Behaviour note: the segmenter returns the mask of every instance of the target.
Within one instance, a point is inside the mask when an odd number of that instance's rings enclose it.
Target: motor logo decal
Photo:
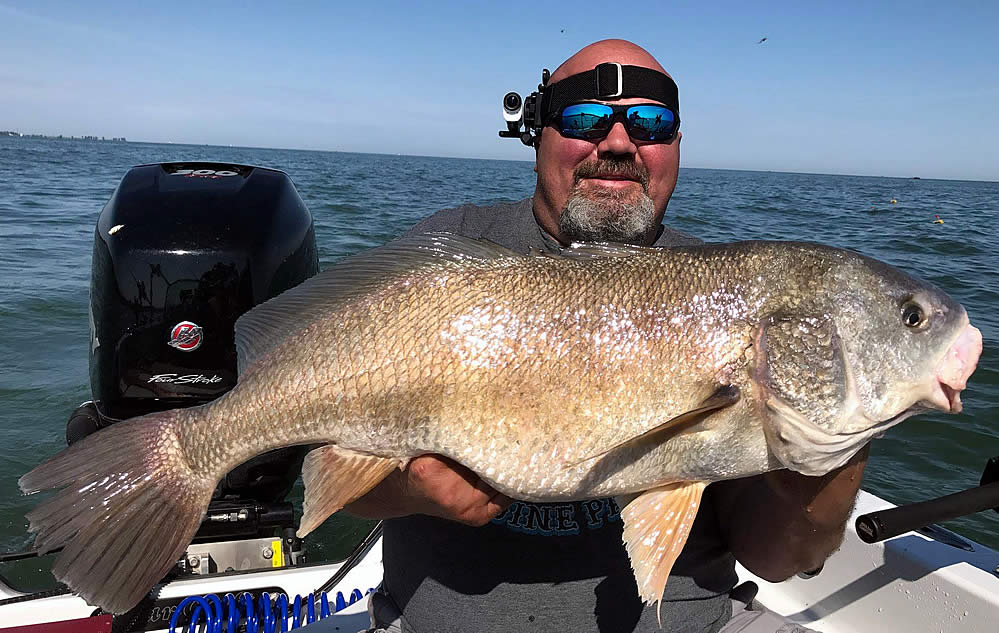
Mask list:
[[[203,340],[203,332],[201,327],[194,323],[189,321],[182,321],[174,326],[171,331],[170,339],[167,344],[181,351],[189,352],[196,350],[201,344]]]
[[[229,170],[223,170],[201,169],[196,170],[188,169],[182,169],[174,172],[170,175],[177,176],[184,176],[190,178],[205,178],[216,179],[231,176],[236,176],[239,174],[235,171]]]
[[[160,374],[151,376],[146,383],[161,383],[181,385],[192,384],[201,384],[210,385],[220,383],[223,379],[219,375],[206,376],[202,374],[196,374],[180,375],[174,373]]]

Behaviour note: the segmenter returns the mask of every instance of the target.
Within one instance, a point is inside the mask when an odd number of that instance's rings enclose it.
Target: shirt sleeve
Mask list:
[[[433,232],[444,232],[461,233],[461,229],[464,223],[465,210],[466,206],[442,210],[435,213],[423,219],[404,233],[400,238],[406,238]]]

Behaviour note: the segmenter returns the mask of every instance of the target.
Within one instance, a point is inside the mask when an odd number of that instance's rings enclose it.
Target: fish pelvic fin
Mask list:
[[[311,450],[305,458],[302,472],[305,491],[303,507],[303,516],[296,536],[301,538],[312,532],[330,516],[352,501],[362,496],[380,482],[394,469],[402,465],[402,460],[365,455],[330,444]]]
[[[627,503],[622,505],[623,537],[635,576],[640,598],[649,605],[656,601],[657,618],[661,627],[661,601],[669,574],[687,539],[697,513],[706,482],[678,482],[647,491],[629,500],[623,498],[618,504]]]
[[[64,547],[53,567],[52,574],[90,604],[120,615],[138,603],[173,567],[197,531],[217,482],[191,470],[179,441],[179,422],[192,414],[175,410],[148,415],[115,424],[112,432],[106,430],[87,437],[49,459],[20,478],[19,485],[26,494],[59,487],[63,489],[26,514],[30,531],[35,533],[35,547],[43,552]]]
[[[738,402],[741,396],[741,390],[735,385],[722,385],[717,389],[697,407],[672,418],[638,435],[600,452],[569,464],[566,468],[572,468],[588,461],[594,460],[616,451],[648,444],[661,443],[673,436],[682,432],[692,425],[700,421],[705,416],[715,411],[729,407]]]

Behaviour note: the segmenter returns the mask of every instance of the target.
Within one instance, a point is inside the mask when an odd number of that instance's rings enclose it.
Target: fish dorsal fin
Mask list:
[[[303,516],[297,534],[300,538],[307,535],[345,505],[364,495],[402,463],[398,460],[365,455],[330,444],[312,450],[306,456],[302,471],[304,486]]]
[[[346,302],[399,278],[430,266],[492,260],[520,256],[515,252],[490,242],[467,238],[445,233],[430,233],[401,240],[349,257],[281,294],[253,308],[238,319],[235,328],[238,373],[242,374],[246,367],[294,332],[302,329]]]
[[[669,574],[686,541],[697,513],[706,482],[678,482],[644,492],[622,506],[623,538],[636,579],[639,595],[648,604],[657,603],[657,617],[661,626],[661,601]]]
[[[616,243],[594,242],[587,242],[583,243],[575,242],[561,252],[562,256],[569,258],[610,258],[615,257],[619,258],[645,254],[662,252],[662,249],[650,247]]]
[[[676,416],[642,433],[598,453],[586,457],[569,465],[570,468],[585,462],[599,458],[612,452],[649,443],[661,443],[670,437],[683,431],[690,425],[699,421],[707,414],[733,405],[739,401],[741,392],[737,386],[731,385],[721,385],[696,408]]]

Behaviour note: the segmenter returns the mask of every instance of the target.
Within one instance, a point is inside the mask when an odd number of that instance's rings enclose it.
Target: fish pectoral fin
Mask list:
[[[696,408],[681,414],[640,434],[596,454],[588,456],[571,464],[566,467],[571,468],[603,456],[614,451],[649,443],[660,443],[672,436],[678,434],[710,413],[736,404],[741,396],[741,390],[735,385],[722,385],[717,389]]]
[[[305,490],[303,508],[303,516],[297,534],[301,539],[348,503],[364,495],[401,464],[401,460],[366,455],[330,444],[311,450],[305,458],[302,473]]]
[[[707,482],[678,482],[647,491],[635,497],[622,506],[623,538],[636,579],[639,595],[648,604],[657,603],[657,617],[661,626],[660,610],[662,597],[669,574],[686,541],[697,513],[701,498]]]

